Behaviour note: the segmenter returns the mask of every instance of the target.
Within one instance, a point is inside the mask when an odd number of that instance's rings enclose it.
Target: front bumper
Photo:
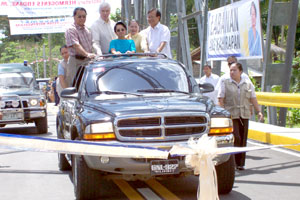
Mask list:
[[[10,109],[8,110],[0,110],[0,124],[8,124],[21,123],[30,122],[34,120],[34,119],[46,117],[47,115],[46,109]]]
[[[89,167],[93,169],[100,170],[106,172],[121,174],[126,175],[140,175],[151,176],[150,165],[151,160],[155,160],[153,159],[138,158],[140,159],[133,158],[114,158],[110,157],[108,162],[106,163],[101,162],[101,157],[93,156],[84,156],[84,159]],[[170,150],[173,145],[178,144],[185,145],[188,143],[185,141],[183,142],[178,142],[156,143],[141,143],[140,146],[148,146],[166,149]],[[232,134],[228,135],[215,137],[217,138],[218,147],[228,147],[233,146],[234,138]],[[186,167],[185,162],[185,156],[174,157],[179,160],[179,173],[191,172],[192,170]],[[214,160],[217,166],[218,165],[227,161],[230,157],[230,155],[218,155]],[[140,144],[134,143],[135,146]],[[123,143],[119,142],[119,144],[125,144]],[[125,143],[131,145],[130,143]],[[104,159],[107,161],[107,158]],[[116,144],[116,142],[113,143]]]
[[[47,109],[46,104],[44,99],[38,96],[20,96],[16,95],[6,96],[5,95],[0,97],[0,124],[5,124],[24,123],[28,123],[33,121],[38,118],[42,118],[47,116],[46,107]],[[31,101],[35,101],[35,105],[31,105]]]

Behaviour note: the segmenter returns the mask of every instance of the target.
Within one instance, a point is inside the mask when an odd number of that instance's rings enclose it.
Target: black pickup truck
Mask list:
[[[72,87],[64,89],[61,94],[62,99],[57,118],[57,136],[61,139],[90,141],[95,143],[100,141],[108,144],[137,145],[169,149],[176,144],[186,144],[190,137],[198,138],[205,134],[216,138],[219,147],[233,146],[232,123],[229,112],[214,104],[212,100],[202,95],[202,93],[213,91],[213,86],[208,84],[204,85],[198,85],[195,80],[181,63],[165,58],[149,56],[143,57],[135,55],[120,55],[101,59],[93,61],[79,69],[76,76]],[[168,160],[150,159],[122,158],[72,155],[59,154],[59,169],[64,170],[72,169],[75,194],[77,199],[92,199],[96,197],[101,189],[99,180],[105,176],[122,178],[128,180],[145,180],[155,177],[162,178],[172,176],[179,177],[193,175],[193,170],[185,166],[185,156],[173,157]],[[234,158],[228,154],[216,157],[215,161],[218,178],[219,193],[229,193],[233,187],[234,179]]]
[[[47,106],[46,101],[44,96],[39,89],[35,79],[34,73],[31,67],[20,63],[7,63],[5,64],[0,64],[0,127],[3,127],[7,124],[16,124],[29,123],[34,122],[37,128],[38,133],[42,134],[48,132],[47,116]]]

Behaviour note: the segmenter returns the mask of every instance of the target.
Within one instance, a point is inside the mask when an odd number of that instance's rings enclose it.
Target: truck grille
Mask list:
[[[207,115],[203,114],[193,114],[195,113],[189,115],[185,113],[185,115],[176,116],[168,115],[157,116],[127,117],[117,118],[115,122],[116,133],[120,140],[137,141],[135,140],[141,141],[143,138],[148,141],[151,140],[172,140],[189,138],[191,136],[199,134],[203,134],[207,129],[208,123],[208,119]]]

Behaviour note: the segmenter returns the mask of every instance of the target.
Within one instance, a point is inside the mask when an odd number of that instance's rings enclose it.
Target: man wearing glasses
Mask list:
[[[100,4],[99,10],[100,14],[100,18],[94,22],[92,26],[91,25],[91,29],[93,40],[93,46],[96,51],[97,55],[100,55],[109,53],[109,46],[111,41],[117,37],[114,31],[115,22],[109,19],[111,7],[109,6],[111,5],[106,2],[104,2]]]
[[[96,55],[93,53],[92,38],[91,34],[87,27],[86,28],[85,24],[87,13],[85,9],[81,7],[77,7],[73,12],[74,22],[66,31],[65,34],[66,44],[68,48],[70,57],[68,65],[71,67],[72,75],[71,74],[72,80],[75,75],[77,71],[78,68],[82,65],[86,63],[91,59],[95,58]]]
[[[157,53],[165,53],[169,58],[173,58],[172,57],[170,45],[170,31],[168,27],[160,23],[161,15],[160,11],[155,8],[148,11],[147,17],[148,23],[150,26],[144,31],[143,31],[146,35],[147,42],[149,49],[150,52]]]

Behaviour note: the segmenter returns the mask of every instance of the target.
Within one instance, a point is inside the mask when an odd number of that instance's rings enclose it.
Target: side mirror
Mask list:
[[[198,84],[198,85],[200,89],[201,93],[206,93],[215,91],[214,90],[214,86],[212,84],[208,83],[204,83],[202,84]]]
[[[64,89],[63,89],[61,93],[61,97],[63,98],[74,99],[78,99],[78,97],[79,99],[78,94],[75,87],[69,87]]]

